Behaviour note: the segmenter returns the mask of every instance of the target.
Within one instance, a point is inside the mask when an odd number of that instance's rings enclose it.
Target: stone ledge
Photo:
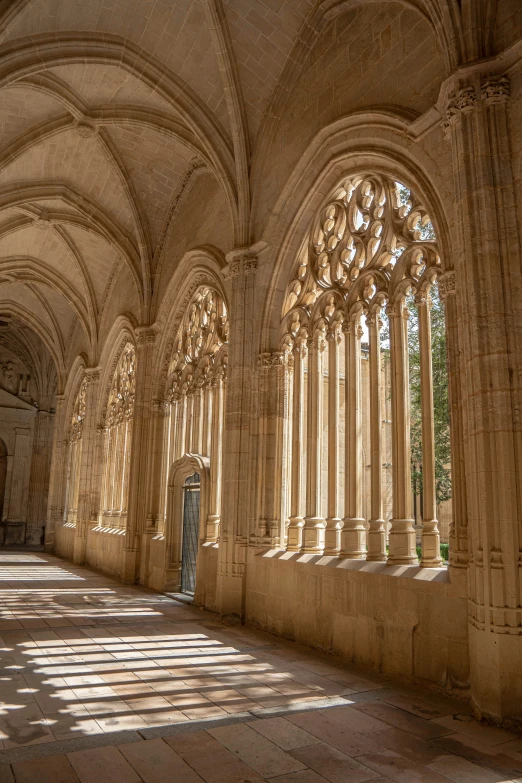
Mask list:
[[[332,556],[305,554],[277,549],[270,549],[259,552],[256,556],[270,559],[298,563],[305,565],[314,565],[348,571],[376,574],[380,576],[396,577],[419,581],[426,583],[450,583],[450,578],[448,567],[436,568],[425,568],[418,565],[392,565],[385,562],[375,562],[363,560],[354,560]]]

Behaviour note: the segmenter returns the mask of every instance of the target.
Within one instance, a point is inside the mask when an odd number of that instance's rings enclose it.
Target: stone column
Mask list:
[[[345,323],[343,327],[345,339],[345,512],[341,537],[341,556],[350,559],[365,559],[367,554],[366,549],[366,534],[365,521],[362,517],[362,428],[361,405],[361,341],[362,331],[358,318]],[[373,554],[381,551],[380,543]],[[377,518],[381,518],[379,512]]]
[[[193,412],[192,443],[191,449],[193,453],[202,455],[203,451],[203,404],[204,406],[202,383],[198,380],[195,387],[193,401]]]
[[[49,486],[47,508],[47,518],[45,534],[45,551],[49,553],[53,552],[56,525],[61,524],[63,516],[64,488],[64,482],[66,474],[66,442],[64,442],[65,432],[65,418],[66,400],[65,395],[60,394],[55,396],[55,405],[54,426],[49,479]]]
[[[95,468],[95,455],[97,434],[96,429],[96,416],[100,376],[100,368],[86,368],[84,375],[86,380],[85,405],[85,414],[83,422],[80,458],[78,470],[78,501],[73,549],[73,563],[80,564],[85,563],[87,546],[88,524],[91,518],[91,508],[93,475]]]
[[[317,554],[322,554],[324,550],[325,536],[325,520],[321,513],[321,495],[322,485],[321,481],[322,455],[324,382],[323,375],[323,354],[325,347],[325,329],[322,325],[317,327],[315,332],[308,342],[309,357],[308,370],[307,450],[306,514],[304,522],[302,551]]]
[[[177,402],[176,411],[177,426],[176,427],[176,441],[174,457],[174,461],[182,458],[185,453],[186,434],[187,426],[187,394],[181,394]]]
[[[212,427],[212,409],[213,401],[212,386],[207,380],[203,386],[202,390],[203,400],[202,436],[202,454],[205,456],[210,457],[211,451]]]
[[[395,564],[414,564],[418,562],[416,550],[416,537],[412,512],[409,385],[408,334],[407,336],[408,310],[401,302],[387,307],[390,325],[392,387],[391,391],[392,405],[392,463],[393,515],[389,537],[389,562]]]
[[[49,482],[50,455],[52,438],[54,413],[44,410],[37,410],[29,486],[29,496],[28,523],[26,533],[26,543],[30,545],[40,545],[42,536],[42,530],[45,526],[45,515],[47,503],[47,497]]]
[[[224,368],[220,368],[217,377],[212,383],[212,415],[210,449],[210,495],[209,514],[207,518],[206,535],[206,541],[215,541],[219,540],[221,514],[223,474],[222,464],[224,420]]]
[[[327,510],[328,516],[326,520],[324,554],[338,556],[341,548],[341,531],[343,524],[339,516],[339,437],[340,415],[339,358],[339,346],[341,339],[340,325],[336,324],[327,333],[328,347],[328,499]]]
[[[295,341],[294,352],[292,409],[291,482],[290,515],[288,529],[288,537],[287,550],[292,551],[300,551],[303,543],[304,509],[304,495],[303,466],[305,462],[305,451],[303,447],[306,435],[305,412],[305,363],[307,351],[306,338],[299,334]]]
[[[469,632],[472,701],[478,713],[496,720],[522,720],[522,643],[522,517],[518,487],[522,486],[522,335],[517,327],[522,321],[522,259],[516,196],[520,186],[514,175],[509,122],[510,81],[504,74],[491,75],[488,62],[481,77],[476,72],[472,82],[462,86],[451,98],[443,125],[452,148],[457,224],[456,246],[454,255],[461,377],[469,540],[470,544],[469,577]]]
[[[186,396],[185,419],[185,442],[183,452],[183,454],[188,454],[192,453],[192,435],[194,427],[194,392],[192,389],[187,392]]]
[[[421,565],[425,567],[440,567],[442,563],[440,552],[440,538],[436,513],[435,453],[433,383],[431,337],[431,320],[429,308],[429,296],[423,291],[415,297],[418,313],[420,358],[422,446],[423,521]]]
[[[150,454],[150,431],[152,420],[152,366],[156,332],[153,327],[141,327],[136,330],[137,341],[135,393],[132,426],[132,440],[130,458],[127,522],[123,555],[122,578],[125,583],[134,583],[138,577],[140,564],[140,550],[141,536],[146,524],[147,512],[148,482],[147,466]]]
[[[255,287],[257,264],[257,258],[249,249],[237,249],[227,255],[228,264],[223,273],[228,296],[230,320],[229,349],[229,373],[226,400],[223,468],[224,483],[216,601],[218,611],[225,616],[230,615],[243,617],[245,569],[251,489],[250,481],[252,449],[251,436],[251,419],[252,397],[257,372],[254,342],[255,300]]]
[[[261,545],[274,547],[279,546],[284,535],[282,520],[282,464],[285,409],[285,376],[287,368],[287,356],[282,350],[271,353],[264,353],[260,355],[258,363],[258,404],[257,461],[255,472],[257,480],[256,493],[256,513],[254,530],[249,539],[253,545]]]
[[[380,331],[381,325],[379,309],[368,315],[366,320],[369,331],[370,391],[370,439],[371,461],[371,517],[369,521],[368,538],[368,552],[367,559],[371,561],[386,561],[386,546],[384,521],[382,517],[382,440],[381,389],[381,360]]]
[[[451,429],[452,519],[450,527],[449,540],[449,566],[452,571],[453,582],[460,577],[463,586],[467,588],[467,572],[469,559],[468,546],[468,521],[465,462],[465,437],[462,398],[459,338],[457,303],[455,293],[455,271],[449,270],[438,281],[440,298],[444,301],[447,339],[448,383]]]

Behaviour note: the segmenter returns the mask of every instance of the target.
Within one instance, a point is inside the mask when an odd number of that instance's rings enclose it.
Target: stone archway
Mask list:
[[[205,540],[206,523],[209,512],[210,490],[210,458],[195,454],[185,454],[182,458],[174,462],[169,470],[167,511],[165,533],[165,566],[164,591],[169,592],[177,592],[181,590],[182,548],[183,526],[184,488],[187,478],[196,473],[200,475],[200,508],[197,563],[196,570],[196,591],[194,597],[195,603],[200,603],[202,594],[205,571],[203,560],[200,556]]]

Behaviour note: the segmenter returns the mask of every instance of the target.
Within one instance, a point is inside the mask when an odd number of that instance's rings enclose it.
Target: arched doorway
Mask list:
[[[167,592],[184,592],[194,595],[197,603],[199,592],[205,581],[199,579],[201,568],[198,556],[205,541],[206,524],[209,511],[210,460],[200,455],[186,454],[180,459],[173,463],[169,472],[167,513],[165,533],[166,547],[165,576],[163,589]]]
[[[183,490],[184,494],[182,530],[182,551],[181,574],[181,591],[191,594],[195,594],[196,576],[196,568],[198,549],[198,542],[200,518],[200,494],[201,484],[200,474],[196,472],[186,478]]]

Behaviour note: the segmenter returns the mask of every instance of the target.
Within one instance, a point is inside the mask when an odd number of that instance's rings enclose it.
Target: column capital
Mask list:
[[[505,75],[496,76],[490,77],[482,81],[481,86],[481,98],[487,106],[506,103],[511,94],[511,87],[509,78]]]
[[[445,138],[449,138],[450,132],[457,124],[461,115],[472,112],[477,106],[477,95],[475,87],[471,85],[467,85],[462,87],[451,95],[448,101],[445,113],[441,122],[441,125]]]
[[[258,265],[258,259],[256,253],[247,247],[234,249],[226,255],[227,264],[222,271],[222,277],[226,280],[236,277],[241,274],[251,274],[256,272]]]
[[[277,351],[270,353],[271,352],[260,353],[258,359],[258,367],[262,368],[283,366],[285,363],[285,352],[281,351]]]
[[[89,367],[85,368],[84,373],[84,379],[87,385],[98,383],[100,380],[101,374],[101,370],[99,366],[95,367]]]
[[[155,326],[141,326],[136,328],[135,332],[136,334],[136,340],[137,346],[151,345],[155,343],[157,331]]]
[[[454,295],[456,292],[456,276],[454,270],[450,270],[438,278],[439,293],[442,300],[444,300],[450,295]]]

